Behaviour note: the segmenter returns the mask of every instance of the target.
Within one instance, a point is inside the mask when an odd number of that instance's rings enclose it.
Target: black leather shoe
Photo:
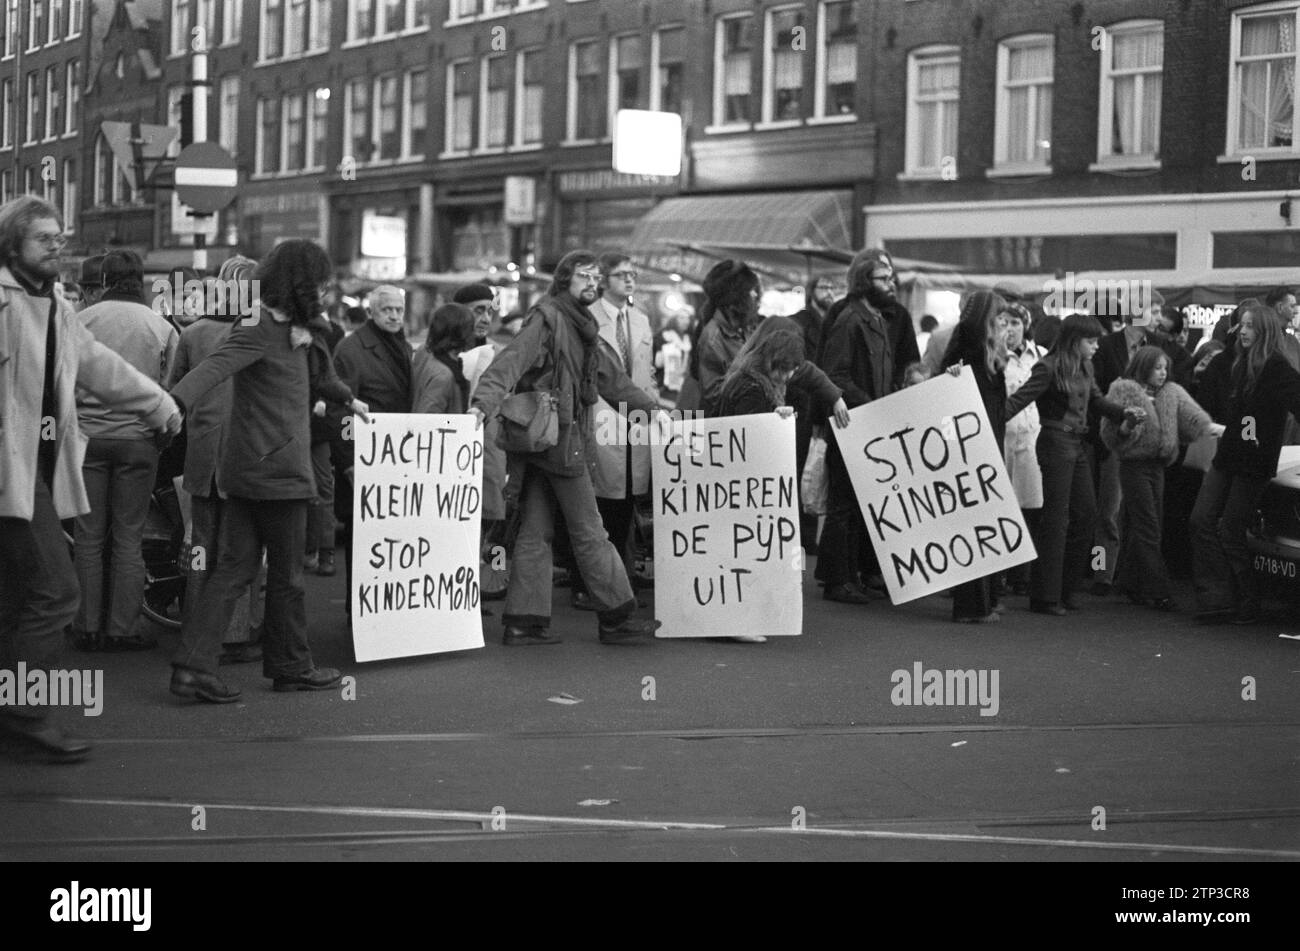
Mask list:
[[[599,625],[599,640],[601,644],[624,644],[653,636],[654,632],[662,625],[661,621],[630,618],[616,625]]]
[[[69,737],[56,727],[43,720],[31,720],[10,716],[0,716],[0,734],[28,754],[35,753],[51,763],[73,763],[85,758],[92,748],[88,742]]]
[[[229,687],[216,675],[182,667],[174,667],[169,690],[177,696],[203,700],[212,703],[232,703],[240,699],[240,690]]]
[[[595,611],[596,607],[591,598],[590,594],[584,591],[574,591],[571,596],[571,606],[578,610],[587,611]]]
[[[99,632],[74,632],[73,639],[75,649],[81,652],[99,652],[102,648],[102,641]]]
[[[111,653],[141,651],[154,649],[158,644],[157,640],[145,638],[139,634],[125,637],[108,637],[104,638],[101,650]]]
[[[1067,612],[1065,608],[1059,604],[1050,602],[1046,602],[1030,601],[1030,612],[1059,617],[1065,616]]]
[[[561,638],[557,635],[552,634],[545,628],[523,628],[511,626],[506,626],[503,631],[502,643],[507,646],[535,646],[557,644],[561,642]]]
[[[300,675],[277,676],[273,680],[273,689],[278,692],[329,690],[338,686],[342,678],[340,671],[332,668],[317,668]]]

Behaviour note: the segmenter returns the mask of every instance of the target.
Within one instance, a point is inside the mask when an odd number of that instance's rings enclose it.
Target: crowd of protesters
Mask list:
[[[183,328],[145,298],[143,261],[129,250],[95,256],[81,264],[77,308],[55,287],[64,229],[55,208],[28,196],[0,206],[0,381],[6,396],[0,434],[0,660],[53,668],[65,633],[83,650],[148,650],[157,646],[138,623],[145,580],[140,541],[160,464],[171,452],[187,499],[187,585],[169,689],[178,696],[228,704],[241,696],[218,672],[222,664],[258,661],[275,691],[332,689],[342,673],[315,665],[307,624],[303,573],[334,576],[336,545],[344,546],[346,591],[351,592],[352,421],[376,413],[470,414],[484,430],[483,600],[502,598],[502,642],[509,647],[553,644],[553,578],[567,568],[574,607],[595,612],[597,640],[616,645],[648,638],[659,622],[641,616],[633,541],[650,480],[650,439],[633,438],[633,426],[666,426],[669,406],[718,418],[770,412],[796,416],[796,464],[802,471],[813,439],[849,422],[850,410],[942,373],[971,372],[1039,556],[1029,566],[957,585],[951,592],[953,621],[997,622],[1011,597],[1028,596],[1029,611],[1057,617],[1080,608],[1075,592],[1088,582],[1097,596],[1116,588],[1135,603],[1174,611],[1171,577],[1193,576],[1198,617],[1251,623],[1261,612],[1246,544],[1247,528],[1300,412],[1300,345],[1289,331],[1296,297],[1286,289],[1243,303],[1192,353],[1182,313],[1157,298],[1112,326],[1106,314],[1049,317],[1011,292],[980,290],[966,296],[955,324],[945,328],[928,315],[917,324],[899,298],[892,259],[878,248],[857,253],[841,279],[821,278],[808,288],[806,307],[791,317],[760,315],[761,279],[746,262],[723,260],[703,278],[704,306],[693,326],[674,319],[657,335],[636,298],[639,274],[627,253],[569,252],[512,340],[503,345],[490,337],[497,314],[493,288],[471,283],[427,316],[428,335],[417,352],[407,338],[406,295],[397,286],[379,286],[345,329],[323,316],[332,263],[310,240],[283,241],[258,262],[236,255],[222,266],[217,283],[258,289],[189,315]],[[888,597],[839,444],[828,438],[825,519],[804,512],[800,530],[826,601],[865,606]],[[0,711],[3,730],[56,758],[76,759],[87,750],[31,706]],[[518,415],[552,400],[559,434],[553,445],[532,446]],[[1178,465],[1192,446],[1215,440],[1206,473]],[[492,564],[498,545],[510,551],[508,568]],[[61,520],[73,520],[71,558]],[[612,424],[623,439],[595,439]]]

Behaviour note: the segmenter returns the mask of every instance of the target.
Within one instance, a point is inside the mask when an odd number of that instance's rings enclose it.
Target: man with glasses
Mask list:
[[[76,413],[76,389],[92,395],[104,404],[139,417],[151,429],[177,434],[182,419],[175,403],[163,389],[95,339],[53,289],[65,242],[61,220],[54,206],[30,195],[0,205],[0,392],[5,396],[0,402],[0,668],[15,670],[21,661],[30,669],[57,670],[63,633],[77,613],[80,591],[59,520],[86,514],[89,509],[82,473],[83,442]],[[84,758],[90,745],[67,736],[50,720],[47,706],[17,706],[0,709],[0,738],[60,763]]]

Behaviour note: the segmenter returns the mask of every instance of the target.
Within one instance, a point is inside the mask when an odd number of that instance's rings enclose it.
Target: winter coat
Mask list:
[[[708,416],[716,416],[716,403],[723,379],[748,337],[749,329],[737,326],[723,312],[717,312],[701,332],[697,345],[698,353],[698,382],[701,393],[699,407]]]
[[[657,390],[654,383],[652,350],[653,340],[649,318],[643,311],[631,306],[628,311],[628,342],[633,364],[628,374],[634,384],[657,402]],[[601,439],[594,448],[593,481],[597,498],[624,499],[626,495],[629,447]],[[638,496],[650,490],[651,451],[648,436],[648,418],[635,436],[629,436],[633,494]],[[621,365],[623,359],[617,344],[617,309],[601,298],[589,308],[599,324],[600,346],[608,351],[610,358]],[[596,431],[623,432],[625,427],[615,408],[602,398],[594,405]]]
[[[1271,478],[1276,474],[1288,412],[1300,415],[1300,375],[1280,352],[1270,356],[1262,368],[1255,385],[1248,393],[1242,391],[1233,374],[1233,387],[1227,403],[1225,426],[1213,464],[1216,469],[1235,475]]]
[[[987,364],[983,329],[959,322],[941,365],[941,371],[960,363],[970,368],[990,423],[992,433],[1000,450],[1004,447],[1006,424],[1005,413],[1007,390],[1004,369],[990,374]]]
[[[1024,509],[1040,509],[1043,503],[1042,477],[1037,458],[1036,445],[1041,428],[1037,405],[1031,404],[1007,422],[1004,445],[1004,460],[1020,507]],[[1033,342],[1026,342],[1020,355],[1010,351],[1005,373],[1006,386],[1008,397],[1021,387],[1029,378],[1033,365],[1043,357],[1044,351]]]
[[[214,387],[187,409],[183,488],[193,495],[206,499],[211,494],[223,445],[225,429],[230,416],[233,384],[228,378]],[[204,317],[182,330],[167,386],[172,389],[195,367],[217,350],[230,334],[235,319]]]
[[[367,404],[371,413],[407,413],[411,404],[411,381],[409,371],[404,373],[394,365],[391,351],[380,335],[384,333],[371,320],[339,342],[334,351],[334,367],[339,377],[350,389],[355,396]],[[408,362],[414,357],[404,338],[399,338],[406,349]]]
[[[841,389],[847,405],[852,408],[889,395],[895,388],[895,366],[889,326],[881,315],[860,298],[850,298],[838,315],[825,340],[822,367],[833,383]]]
[[[586,346],[559,304],[546,296],[531,308],[518,335],[499,353],[480,379],[471,403],[488,419],[495,417],[502,401],[513,392],[556,390],[558,397],[559,438],[556,446],[542,453],[516,454],[517,458],[555,475],[573,477],[594,469],[594,407],[580,405],[579,393]],[[630,408],[650,414],[658,409],[658,402],[633,383],[607,349],[596,342],[596,387],[599,395],[611,404],[626,403]]]
[[[56,458],[52,490],[53,505],[60,518],[70,518],[90,512],[82,474],[87,438],[79,428],[75,390],[81,388],[106,404],[139,416],[150,429],[162,430],[177,407],[165,391],[92,336],[69,305],[56,292],[54,301],[56,328],[55,396],[57,401]],[[0,516],[30,521],[33,516],[42,423],[42,399],[44,388],[46,327],[52,301],[28,294],[8,267],[0,267]]]
[[[462,414],[467,412],[468,381],[458,381],[452,369],[427,349],[422,349],[414,355],[412,370],[412,403],[410,409],[411,413]]]
[[[1208,433],[1213,420],[1179,384],[1168,382],[1152,397],[1145,386],[1132,379],[1122,378],[1112,383],[1106,398],[1125,408],[1138,406],[1146,412],[1146,419],[1136,425],[1127,437],[1121,432],[1120,425],[1108,419],[1102,420],[1100,434],[1105,445],[1123,461],[1158,461],[1167,467],[1176,461],[1181,444],[1195,441]]]
[[[172,325],[138,300],[109,294],[100,302],[80,312],[79,319],[98,341],[116,353],[147,377],[162,386],[167,380],[180,336]],[[152,438],[152,432],[136,415],[105,404],[90,394],[78,394],[78,416],[82,432],[90,438],[143,440]]]

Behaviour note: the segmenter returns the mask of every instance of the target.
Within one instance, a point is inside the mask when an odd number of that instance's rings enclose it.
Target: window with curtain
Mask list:
[[[77,130],[79,105],[81,101],[81,63],[79,59],[70,61],[65,65],[64,126],[63,131],[65,135],[75,134]]]
[[[27,46],[28,50],[34,50],[39,47],[43,40],[45,19],[45,0],[30,0],[29,5],[28,32],[28,39]]]
[[[480,0],[451,0],[450,13],[450,19],[454,20],[472,18],[479,13]]]
[[[308,146],[310,151],[306,159],[306,169],[324,169],[326,162],[327,137],[329,126],[329,114],[330,90],[326,87],[318,87],[308,92],[308,104],[311,110],[310,117],[310,131],[308,137]]]
[[[172,0],[171,9],[171,36],[170,53],[174,56],[182,55],[187,52],[190,38],[191,16],[191,5],[190,0]]]
[[[1163,56],[1163,23],[1118,24],[1107,31],[1107,42],[1103,49],[1101,120],[1099,132],[1099,161],[1116,158],[1154,158],[1159,152]]]
[[[508,142],[508,110],[509,90],[508,57],[504,54],[490,57],[485,60],[484,75],[484,115],[483,148],[503,148]]]
[[[452,75],[449,83],[451,102],[448,114],[448,148],[452,151],[462,152],[471,150],[474,145],[473,111],[476,76],[475,64],[471,61],[451,64],[449,68]]]
[[[718,56],[716,64],[715,99],[721,106],[715,110],[715,125],[746,123],[751,120],[750,105],[752,86],[751,68],[752,62],[752,15],[739,16],[718,20]]]
[[[994,164],[1047,166],[1050,161],[1053,72],[1053,37],[1047,36],[1006,41],[999,46],[999,94],[997,123],[998,137]]]
[[[769,112],[764,117],[765,121],[789,121],[802,119],[803,50],[795,49],[796,28],[804,29],[802,9],[769,11],[767,60],[766,66],[769,95]],[[801,45],[806,45],[806,37]]]
[[[280,171],[281,143],[280,100],[276,98],[264,98],[259,101],[259,172],[266,174],[274,173]]]
[[[283,0],[264,0],[262,11],[262,59],[278,58],[283,54],[284,42],[283,32],[284,24]]]
[[[346,155],[358,164],[370,161],[372,152],[370,122],[370,82],[365,79],[356,79],[349,82],[347,103],[348,129],[345,141]]]
[[[681,27],[660,29],[656,34],[655,57],[655,87],[652,94],[656,96],[651,108],[661,111],[680,113],[682,108],[683,63],[685,30]]]
[[[570,86],[571,140],[594,140],[602,138],[606,133],[606,110],[601,106],[605,98],[601,95],[602,67],[602,44],[597,40],[574,43],[571,47],[572,79]]]
[[[405,155],[409,157],[423,156],[427,147],[428,103],[428,73],[422,69],[409,72],[407,76],[407,115],[408,141]]]
[[[310,18],[309,35],[307,41],[307,47],[309,51],[317,51],[328,50],[330,46],[330,0],[311,0],[310,7]]]
[[[65,233],[70,234],[75,233],[75,226],[78,213],[78,184],[75,173],[75,160],[67,157],[62,164],[62,175],[63,193],[62,214],[65,225]]]
[[[956,159],[959,102],[960,57],[954,48],[912,54],[909,78],[907,172],[919,174],[938,174],[948,158]]]
[[[615,71],[614,75],[616,86],[614,101],[614,109],[641,109],[646,107],[646,103],[642,96],[641,74],[643,65],[642,44],[640,34],[614,38]]]
[[[285,96],[282,102],[285,143],[282,171],[298,171],[305,167],[305,147],[306,139],[304,102],[301,95]]]
[[[54,44],[60,41],[63,31],[63,11],[64,5],[63,0],[50,0],[47,40],[47,45]]]
[[[40,90],[40,78],[38,72],[32,71],[26,76],[27,102],[26,126],[24,144],[34,144],[37,138],[41,113]]]
[[[370,37],[375,32],[375,4],[378,0],[349,0],[348,40],[357,40]]]
[[[517,64],[519,93],[517,102],[516,145],[538,144],[542,142],[543,64],[542,50],[526,50],[520,52]]]
[[[20,0],[5,0],[4,29],[4,39],[3,56],[7,58],[15,55],[18,46],[19,28]]]
[[[12,79],[6,78],[0,81],[0,148],[9,148],[13,146],[14,140],[15,112],[14,107],[14,83]]]
[[[45,72],[45,98],[44,139],[54,139],[60,132],[59,113],[59,79],[57,66],[48,66]]]
[[[101,206],[107,203],[111,192],[112,160],[111,151],[104,137],[101,133],[96,139],[94,151],[94,173],[92,193],[93,205]]]
[[[222,7],[222,45],[237,44],[241,38],[242,14],[242,0],[223,0]]]
[[[395,74],[380,77],[377,81],[377,105],[378,111],[377,122],[379,151],[378,158],[392,161],[400,156],[401,138],[399,76]]]
[[[69,0],[68,7],[68,20],[66,38],[73,38],[81,34],[82,21],[84,14],[84,4],[83,0]]]
[[[1237,115],[1235,143],[1236,150],[1257,149],[1292,149],[1294,144],[1296,43],[1297,12],[1293,9],[1283,12],[1252,16],[1238,16],[1238,46],[1234,52],[1233,78],[1237,88],[1233,91]]]
[[[7,202],[14,198],[14,177],[13,170],[11,168],[0,171],[0,203]]]
[[[283,51],[285,56],[297,56],[302,54],[305,48],[307,23],[308,5],[307,0],[286,0],[287,4],[284,31],[285,42]]]
[[[849,0],[822,3],[822,19],[823,31],[819,53],[821,59],[818,72],[821,85],[818,100],[818,116],[854,115],[855,111],[855,92],[857,72],[857,26],[853,2]]]
[[[218,143],[234,156],[237,152],[238,134],[238,114],[240,79],[238,73],[222,78],[219,89],[218,136]]]
[[[384,0],[384,33],[389,34],[399,32],[406,28],[406,0]]]

